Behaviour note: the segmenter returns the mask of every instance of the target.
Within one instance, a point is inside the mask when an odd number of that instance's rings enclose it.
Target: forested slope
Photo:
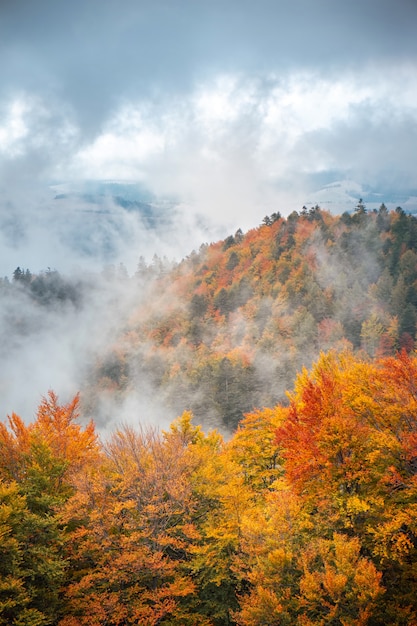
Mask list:
[[[129,289],[148,290],[146,299],[132,313],[119,339],[98,362],[94,376],[88,380],[89,400],[94,415],[94,402],[108,389],[122,400],[146,380],[159,398],[176,414],[188,409],[193,411],[197,422],[233,431],[246,411],[285,401],[285,391],[292,386],[296,373],[304,365],[309,367],[322,351],[347,347],[371,357],[392,355],[403,348],[411,352],[416,337],[417,285],[417,219],[399,209],[389,212],[384,205],[369,213],[361,201],[353,213],[334,216],[318,207],[293,213],[285,219],[276,214],[265,217],[261,225],[244,234],[240,231],[222,241],[202,246],[173,268],[156,258],[149,267],[143,262],[129,284]]]

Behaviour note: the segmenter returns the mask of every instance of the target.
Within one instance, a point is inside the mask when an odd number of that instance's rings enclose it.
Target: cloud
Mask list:
[[[379,130],[366,135],[367,150],[355,171],[363,179],[378,167],[359,169],[376,144],[376,135],[388,119],[393,138],[398,123],[401,148],[413,157],[413,150],[402,129],[415,120],[417,43],[413,27],[417,17],[415,1],[366,0],[360,3],[335,3],[331,0],[259,1],[201,2],[149,0],[108,0],[59,4],[51,0],[3,2],[0,7],[0,52],[2,56],[0,104],[2,108],[0,131],[3,147],[0,156],[0,179],[9,194],[13,186],[32,188],[38,180],[96,177],[138,179],[149,183],[153,190],[175,194],[217,219],[234,210],[250,225],[261,206],[279,208],[296,195],[295,203],[305,197],[304,188],[311,174],[331,170],[352,177],[352,167],[345,171],[344,147],[350,149],[349,137],[370,125]]]
[[[87,3],[80,0],[59,4],[51,0],[39,0],[36,4],[23,0],[4,0],[0,10],[0,52],[2,57],[1,82],[4,93],[22,89],[66,102],[83,135],[91,140],[124,98],[130,100],[145,99],[161,93],[174,97],[188,93],[198,81],[206,82],[221,73],[257,75],[274,72],[280,74],[304,71],[316,71],[335,76],[348,69],[355,70],[372,63],[381,67],[415,61],[417,52],[414,24],[417,18],[417,8],[414,0],[366,0],[360,3],[347,3],[322,0],[313,3],[309,0],[262,0],[257,3],[239,0],[203,2],[148,0],[92,0]]]
[[[284,215],[319,197],[319,187],[340,180],[352,180],[384,191],[415,189],[417,185],[414,164],[417,158],[417,69],[407,63],[381,77],[368,67],[330,78],[314,71],[279,75],[223,74],[198,83],[181,97],[157,96],[121,102],[101,123],[100,130],[91,137],[83,135],[67,106],[23,91],[3,104],[3,120],[0,131],[3,142],[0,154],[0,186],[3,193],[0,208],[0,235],[3,240],[3,274],[11,272],[19,264],[39,270],[51,265],[63,270],[95,259],[95,267],[111,262],[126,261],[131,272],[139,255],[152,256],[153,252],[180,258],[204,241],[226,236],[240,227],[246,229],[258,224],[264,215],[279,210]],[[167,211],[179,221],[168,233],[162,222],[158,232],[148,233],[141,216],[107,200],[106,206],[93,210],[92,205],[74,196],[58,202],[49,186],[53,181],[80,181],[84,179],[120,179],[140,182],[156,196],[174,199],[181,205]]]
[[[312,182],[317,174],[331,172],[366,183],[377,185],[386,181],[386,173],[391,171],[391,183],[394,187],[397,180],[411,189],[417,185],[412,165],[417,157],[415,135],[417,119],[416,94],[416,71],[405,65],[389,83],[376,78],[366,69],[360,74],[349,74],[330,80],[315,73],[304,73],[283,78],[271,75],[267,78],[227,75],[197,85],[187,98],[159,101],[155,111],[148,100],[126,104],[109,119],[98,137],[73,156],[71,167],[75,177],[86,171],[91,178],[109,177],[113,173],[122,178],[139,179],[155,193],[169,194],[187,202],[194,211],[224,222],[227,215],[231,226],[249,227],[255,223],[262,209],[286,211],[285,203],[290,201],[292,210],[314,190]]]

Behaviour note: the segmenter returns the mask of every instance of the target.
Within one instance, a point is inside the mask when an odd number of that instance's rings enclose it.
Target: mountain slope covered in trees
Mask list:
[[[106,390],[112,389],[121,401],[145,380],[175,415],[190,409],[199,423],[233,431],[247,411],[285,401],[285,391],[292,386],[297,371],[313,362],[323,350],[346,348],[363,352],[370,358],[393,355],[399,350],[412,351],[416,335],[417,303],[417,219],[399,209],[389,212],[384,205],[370,213],[360,201],[353,213],[334,216],[318,207],[293,213],[285,219],[276,214],[265,217],[261,225],[244,234],[240,230],[223,241],[202,246],[172,269],[156,257],[151,265],[140,264],[135,276],[129,279],[129,288],[143,290],[147,284],[147,296],[130,316],[120,337],[100,359],[88,384],[90,405],[93,412],[95,400]]]

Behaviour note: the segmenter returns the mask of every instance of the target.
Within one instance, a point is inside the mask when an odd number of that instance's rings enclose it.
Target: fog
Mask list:
[[[354,3],[300,0],[289,2],[217,2],[98,0],[58,3],[52,0],[4,0],[0,8],[0,275],[11,280],[17,266],[38,275],[56,270],[78,288],[80,300],[45,303],[2,283],[0,309],[2,417],[14,410],[30,421],[42,396],[52,387],[64,400],[82,388],[92,363],[107,350],[130,314],[147,295],[147,288],[133,280],[140,259],[151,265],[155,254],[169,262],[181,260],[202,245],[257,226],[265,215],[278,211],[283,215],[317,204],[337,213],[352,209],[362,196],[370,209],[384,200],[388,207],[417,210],[417,81],[416,4],[411,0],[366,0]],[[144,374],[141,386],[122,406],[103,399],[102,422],[110,423],[145,413],[157,421],[165,419],[165,399],[157,397]],[[266,355],[257,360],[266,371],[271,370]],[[113,265],[118,278],[109,280]],[[323,281],[332,278],[323,270]],[[122,282],[126,271],[131,280]]]
[[[75,198],[55,199],[61,213],[53,216],[53,203],[41,213],[42,221],[32,225],[20,217],[20,221],[10,219],[9,238],[3,246],[3,265],[9,270],[0,286],[0,335],[1,357],[0,374],[2,401],[0,420],[15,411],[26,421],[32,421],[41,398],[52,389],[64,403],[81,390],[83,401],[88,397],[88,387],[91,375],[122,335],[129,319],[139,306],[147,302],[159,303],[162,312],[168,303],[153,288],[153,275],[158,273],[162,265],[167,272],[180,259],[181,250],[191,250],[194,244],[210,233],[207,227],[181,218],[181,207],[169,206],[169,215],[165,205],[155,207],[152,214],[142,215],[136,205],[128,211],[108,197],[96,202],[84,203]],[[93,418],[102,433],[122,423],[150,422],[167,426],[176,416],[155,393],[154,389],[143,371],[134,391],[121,401],[117,401],[117,395],[103,389],[100,397],[95,398],[94,414],[89,413],[87,403],[82,404],[85,419]],[[32,274],[30,288],[22,281],[14,280],[13,275],[17,267]],[[147,267],[146,278],[136,276],[139,267]]]

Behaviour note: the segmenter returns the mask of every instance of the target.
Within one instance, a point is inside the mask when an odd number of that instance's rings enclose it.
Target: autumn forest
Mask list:
[[[29,303],[40,319],[48,310],[78,312],[98,289],[123,294],[124,318],[104,350],[96,350],[83,374],[78,392],[68,402],[47,389],[33,421],[12,413],[0,426],[0,623],[9,626],[251,626],[312,625],[351,626],[417,625],[417,357],[416,350],[417,294],[417,219],[400,208],[369,210],[361,200],[354,210],[335,216],[317,206],[282,217],[278,212],[264,218],[259,226],[245,233],[240,230],[219,242],[203,244],[177,264],[156,256],[150,264],[141,258],[133,277],[122,266],[106,268],[100,276],[64,277],[54,269],[36,274],[22,267],[0,282],[0,298]],[[132,393],[148,395],[150,389],[169,418],[167,428],[141,422],[103,429],[109,411],[118,413]],[[34,332],[24,315],[9,319],[7,337]]]

